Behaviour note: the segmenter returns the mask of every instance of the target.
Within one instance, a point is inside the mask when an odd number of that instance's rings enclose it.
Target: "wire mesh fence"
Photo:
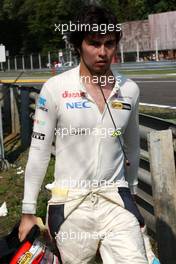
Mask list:
[[[35,53],[33,54],[24,54],[13,56],[8,56],[5,63],[4,61],[1,65],[1,70],[8,70],[6,71],[15,70],[38,70],[50,68],[54,67],[59,64],[59,66],[64,66],[66,62],[67,63],[70,62],[70,66],[76,65],[78,62],[77,57],[73,54],[72,50],[66,50],[62,51],[50,51],[46,54]]]

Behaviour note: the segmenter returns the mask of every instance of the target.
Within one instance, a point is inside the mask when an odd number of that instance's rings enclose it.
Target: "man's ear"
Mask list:
[[[81,50],[80,48],[79,48],[77,48],[77,52],[79,53],[80,56]]]

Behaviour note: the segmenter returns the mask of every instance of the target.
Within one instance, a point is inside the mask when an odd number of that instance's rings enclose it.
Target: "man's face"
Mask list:
[[[102,74],[107,72],[110,68],[110,66],[112,59],[116,52],[117,47],[116,38],[114,33],[103,35],[99,34],[87,35],[84,39],[82,43],[80,54],[81,56],[81,63],[84,63],[86,67],[90,70],[91,73],[96,74]]]

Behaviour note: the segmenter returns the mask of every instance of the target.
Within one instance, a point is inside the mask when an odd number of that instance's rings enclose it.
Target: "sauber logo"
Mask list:
[[[78,102],[67,102],[66,104],[66,108],[69,109],[80,109],[87,108],[91,108],[89,104],[91,103],[88,101],[80,101]]]
[[[80,98],[85,96],[85,93],[80,91],[81,92],[73,92],[65,91],[62,93],[62,97],[65,98]]]

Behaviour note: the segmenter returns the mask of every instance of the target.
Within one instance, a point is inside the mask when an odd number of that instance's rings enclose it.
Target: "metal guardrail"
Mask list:
[[[150,163],[148,150],[147,137],[148,134],[153,131],[158,131],[162,130],[171,129],[173,137],[173,145],[175,154],[176,156],[176,126],[170,122],[162,120],[162,119],[142,114],[139,115],[140,131],[141,152],[140,159],[140,165],[138,177],[139,178],[138,199],[138,204],[140,209],[142,213],[145,218],[147,225],[151,230],[155,232],[156,230],[155,226],[154,207],[154,203],[152,193],[152,182],[150,168]]]
[[[0,170],[5,170],[9,168],[9,163],[5,158],[4,148],[3,141],[3,126],[2,111],[2,105],[3,99],[0,95]]]

